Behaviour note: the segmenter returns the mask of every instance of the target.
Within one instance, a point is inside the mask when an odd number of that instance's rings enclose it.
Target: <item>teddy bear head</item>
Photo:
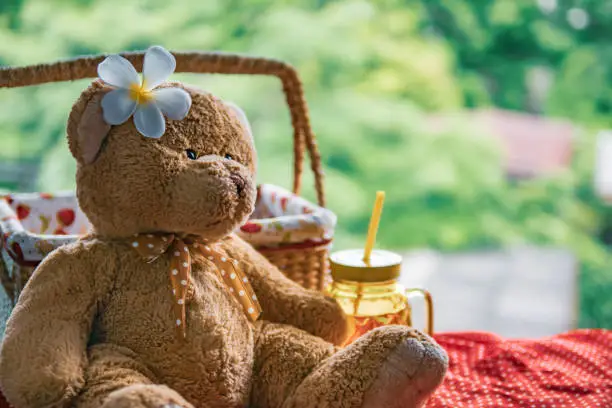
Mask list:
[[[96,233],[105,236],[119,238],[141,233],[174,233],[181,236],[196,235],[213,241],[228,234],[247,219],[255,205],[256,191],[254,178],[256,155],[250,127],[243,112],[234,105],[224,102],[210,94],[178,83],[165,83],[161,87],[177,87],[185,90],[191,98],[191,108],[182,120],[166,120],[165,131],[159,138],[143,137],[131,119],[113,127],[105,122],[102,110],[102,98],[113,89],[97,79],[80,95],[69,116],[67,131],[70,150],[77,162],[77,195],[80,206],[89,219]]]

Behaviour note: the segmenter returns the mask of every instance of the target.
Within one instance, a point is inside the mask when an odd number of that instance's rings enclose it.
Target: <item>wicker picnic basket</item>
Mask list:
[[[302,203],[303,213],[295,208],[288,214],[283,213],[287,197],[277,197],[283,190],[272,192],[271,202],[283,201],[277,211],[267,211],[263,220],[254,220],[240,229],[239,233],[291,279],[308,288],[322,290],[326,282],[329,267],[328,254],[332,237],[328,229],[323,235],[319,231],[313,239],[308,234],[318,229],[308,224],[314,220],[320,224],[321,214],[317,214],[317,209],[325,211],[323,218],[335,225],[335,216],[326,209],[320,156],[310,123],[308,111],[300,79],[295,69],[286,63],[277,60],[223,53],[173,52],[177,62],[175,72],[254,75],[269,75],[278,77],[281,81],[287,104],[291,115],[294,149],[293,185],[291,197]],[[105,59],[105,55],[97,55],[33,66],[0,68],[0,88],[12,88],[97,77],[97,65]],[[314,178],[318,206],[304,205],[305,200],[299,198],[305,149],[308,153]],[[285,233],[283,238],[262,240],[249,239],[251,235],[257,232],[252,229],[253,224],[279,230],[279,225],[293,218],[297,219],[292,225],[295,239],[286,239],[291,234]],[[21,288],[31,273],[26,264],[22,273],[7,271],[8,267],[4,265],[3,282],[8,293],[7,284]],[[144,52],[121,53],[139,70],[142,68]],[[46,242],[49,236],[39,235],[33,239]],[[3,242],[6,250],[8,233],[4,232]]]

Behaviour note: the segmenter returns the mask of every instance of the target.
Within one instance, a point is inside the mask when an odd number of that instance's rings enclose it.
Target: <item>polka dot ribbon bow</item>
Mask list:
[[[251,286],[243,272],[239,269],[237,261],[228,259],[216,249],[214,244],[208,244],[204,242],[187,238],[181,239],[171,234],[165,235],[141,234],[136,236],[132,244],[133,248],[148,262],[153,262],[166,252],[171,256],[170,277],[174,299],[174,315],[177,329],[182,337],[186,337],[186,315],[185,304],[188,293],[191,273],[191,254],[198,254],[215,264],[218,275],[228,288],[229,291],[241,305],[250,320],[255,322],[259,317],[262,310]]]

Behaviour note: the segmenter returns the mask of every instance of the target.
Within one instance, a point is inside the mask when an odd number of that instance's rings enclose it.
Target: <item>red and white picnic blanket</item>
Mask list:
[[[434,337],[447,351],[450,358],[450,367],[445,381],[428,402],[427,408],[612,408],[612,331],[598,330],[577,330],[563,334],[538,340],[505,340],[493,334],[483,333],[442,333]],[[8,404],[0,394],[0,408],[9,408]]]
[[[536,340],[507,340],[490,333],[442,333],[435,336],[438,343],[446,349],[450,358],[450,368],[444,382],[428,402],[426,408],[592,408],[612,408],[612,331],[600,330],[576,330],[564,334]]]

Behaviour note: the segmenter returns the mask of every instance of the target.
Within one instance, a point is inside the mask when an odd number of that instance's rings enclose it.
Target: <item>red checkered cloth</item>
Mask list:
[[[538,340],[505,340],[495,335],[486,333],[445,333],[434,336],[438,343],[446,349],[450,358],[449,372],[444,382],[428,402],[427,408],[532,408],[612,408],[612,331],[598,330],[577,330],[563,334]]]
[[[450,369],[444,382],[427,404],[428,408],[612,408],[612,331],[596,330],[578,330],[549,338],[534,340],[505,340],[493,334],[481,333],[450,333],[435,335],[436,339],[447,351],[450,357]],[[0,394],[0,408],[9,407]]]

